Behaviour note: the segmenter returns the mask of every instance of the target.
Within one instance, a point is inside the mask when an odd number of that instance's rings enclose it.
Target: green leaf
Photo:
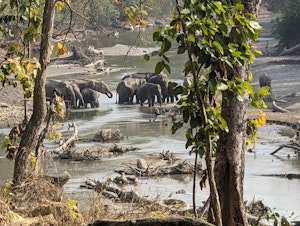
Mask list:
[[[217,47],[218,50],[223,56],[224,52],[223,47],[222,46],[219,42],[215,41],[214,40],[213,44],[216,48]]]
[[[270,88],[271,87],[265,86],[261,87],[258,91],[258,96],[263,97],[267,95],[268,95]]]
[[[195,35],[193,34],[189,34],[189,40],[194,43],[196,40]]]
[[[161,54],[167,52],[171,47],[171,43],[168,39],[164,39],[161,45]]]
[[[179,46],[177,50],[177,54],[181,54],[185,53],[186,49],[184,46]]]
[[[169,74],[171,73],[171,69],[169,65],[167,64],[163,65],[165,66],[165,68]]]
[[[237,58],[241,56],[241,52],[237,51],[233,52],[231,55],[233,56],[231,57],[236,57]]]
[[[144,60],[149,61],[150,59],[150,58],[149,54],[145,54],[144,56]]]
[[[17,80],[21,81],[22,79],[26,77],[26,75],[22,73],[21,73],[17,75]]]
[[[151,56],[156,56],[160,55],[160,51],[153,51],[152,53],[151,51]]]
[[[164,63],[165,62],[161,61],[157,63],[155,69],[155,74],[159,74],[164,68]]]
[[[189,14],[190,12],[190,10],[185,8],[186,9],[184,9],[180,12],[185,15]]]
[[[222,82],[220,83],[218,83],[216,89],[222,91],[228,90],[228,85]]]
[[[244,5],[240,3],[237,3],[235,6],[236,10],[240,11],[244,10]]]
[[[261,50],[259,50],[255,49],[254,52],[260,55],[262,55],[263,54]]]
[[[162,39],[162,37],[161,30],[159,30],[153,33],[153,41],[161,41]]]
[[[256,21],[250,21],[249,24],[253,29],[258,30],[262,28],[260,24]]]

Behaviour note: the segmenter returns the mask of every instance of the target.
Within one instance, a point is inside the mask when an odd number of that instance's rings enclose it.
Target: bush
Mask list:
[[[279,42],[282,47],[290,48],[294,46],[299,43],[300,37],[300,29],[298,29],[300,26],[300,0],[287,0],[283,1],[279,0],[267,0],[267,9],[273,12],[281,14],[281,17],[275,20],[275,28],[273,33],[275,37],[279,39]]]

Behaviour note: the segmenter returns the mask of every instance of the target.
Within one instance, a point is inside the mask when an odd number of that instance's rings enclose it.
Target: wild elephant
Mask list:
[[[265,86],[270,87],[270,93],[271,91],[271,79],[269,75],[265,73],[263,73],[263,74],[259,76],[259,83],[260,87]]]
[[[46,98],[49,100],[51,100],[54,94],[55,93],[63,98],[64,101],[67,109],[74,108],[76,108],[76,95],[75,95],[73,87],[70,82],[66,82],[57,80],[47,80],[45,85],[46,93]]]
[[[154,106],[155,98],[155,97],[157,98],[157,102],[161,105],[162,100],[161,97],[161,89],[160,85],[151,83],[146,83],[142,85],[137,89],[136,98],[137,96],[137,100],[140,104],[142,107],[145,100],[149,100],[148,101],[149,108],[151,106]]]
[[[152,75],[148,80],[149,83],[158,84],[161,86],[161,91],[163,98],[164,101],[168,96],[168,81],[169,83],[168,77],[165,73],[161,72],[160,74],[152,74]]]
[[[147,82],[146,81],[145,79],[141,79],[128,77],[119,82],[116,89],[117,93],[119,97],[118,102],[120,104],[129,103],[133,103],[134,96],[136,95],[137,88],[143,84]]]
[[[103,81],[99,81],[94,79],[82,79],[74,81],[78,86],[80,89],[81,90],[86,89],[84,88],[89,88],[99,92],[107,95],[108,98],[112,98],[113,96],[113,95],[110,89],[107,84]]]
[[[271,79],[269,75],[265,73],[263,73],[263,74],[259,76],[259,83],[260,87],[266,86],[269,87],[269,94],[264,97],[263,99],[266,101],[272,101],[276,99],[275,96],[272,91],[271,83]]]
[[[172,104],[175,100],[178,101],[179,99],[178,97],[175,93],[174,95],[175,83],[170,84],[170,81],[168,84],[168,90],[167,95],[166,97],[162,97],[164,98],[163,101],[163,102],[167,102],[167,103],[171,102]]]
[[[92,89],[88,88],[85,88],[81,90],[81,93],[83,97],[84,101],[84,107],[87,108],[87,105],[90,104],[91,108],[98,108],[100,106],[99,101],[100,93]]]

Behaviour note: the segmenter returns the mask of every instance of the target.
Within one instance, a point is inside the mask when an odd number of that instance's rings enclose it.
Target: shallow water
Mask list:
[[[160,115],[155,122],[149,122],[154,117],[148,107],[141,107],[137,105],[116,105],[116,95],[111,99],[100,95],[100,109],[73,110],[67,114],[66,124],[74,121],[78,128],[80,138],[92,137],[99,129],[108,128],[119,129],[126,138],[117,145],[121,145],[141,148],[138,151],[111,157],[102,161],[88,162],[78,162],[62,160],[58,161],[48,161],[47,168],[49,174],[62,173],[65,169],[73,176],[64,187],[66,192],[80,199],[96,196],[93,191],[78,188],[88,178],[99,180],[104,180],[118,175],[113,171],[125,160],[138,158],[146,154],[157,153],[167,150],[173,152],[182,159],[192,158],[185,149],[185,137],[183,129],[173,136],[170,131],[170,120]],[[260,128],[255,153],[246,152],[245,188],[244,192],[245,200],[260,200],[280,213],[288,216],[294,211],[296,217],[300,218],[300,198],[299,194],[300,180],[289,180],[284,178],[261,176],[263,174],[300,173],[300,160],[292,150],[288,149],[281,150],[275,157],[269,154],[282,144],[287,142],[290,138],[279,134],[282,129],[287,127],[272,125],[268,125]],[[142,195],[153,197],[159,196],[163,198],[168,196],[172,193],[173,198],[182,198],[192,204],[192,177],[186,175],[168,176],[160,178],[142,178],[138,187],[127,186],[127,189],[135,189]],[[152,71],[156,62],[154,58],[151,62],[142,61],[142,56],[134,56],[126,57],[121,56],[109,56],[105,57],[110,66],[120,69],[111,73],[100,73],[95,75],[85,74],[66,74],[56,77],[62,79],[95,78],[104,80],[110,86],[114,92],[118,82],[123,74],[142,71]],[[5,158],[5,152],[0,150],[0,184],[12,178],[13,163]],[[184,63],[185,59],[179,58],[174,54],[170,54],[173,70],[169,80],[181,83],[183,74],[180,66]],[[197,205],[201,206],[208,196],[208,189],[201,190],[197,187]],[[109,46],[115,45],[120,40],[110,40]],[[175,194],[180,189],[186,190],[186,194]],[[103,44],[95,42],[95,48],[103,47]],[[1,129],[0,133],[7,134],[9,129]],[[142,34],[144,39],[149,38],[147,34]],[[124,44],[131,44],[129,41]]]

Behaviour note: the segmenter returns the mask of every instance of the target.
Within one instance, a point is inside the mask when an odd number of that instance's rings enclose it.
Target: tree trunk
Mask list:
[[[215,165],[215,176],[222,212],[222,219],[223,225],[248,225],[245,213],[245,208],[243,200],[243,187],[244,181],[245,159],[245,151],[244,151],[246,124],[246,109],[245,102],[238,101],[237,97],[233,97],[228,101],[223,98],[222,111],[222,117],[227,121],[229,132],[227,133],[223,131],[220,134],[220,139],[219,139]]]
[[[243,193],[245,164],[245,149],[244,151],[246,135],[246,109],[248,102],[248,94],[244,94],[243,97],[244,101],[238,100],[237,96],[227,91],[223,93],[222,104],[222,116],[226,121],[228,126],[229,132],[221,131],[216,158],[215,167],[215,175],[222,213],[222,219],[223,225],[233,226],[236,225],[248,225],[243,197]],[[244,81],[247,77],[249,66],[249,62],[243,67],[234,66],[231,72],[232,79],[238,77]],[[242,0],[245,7],[245,13],[251,13],[257,15],[259,0],[252,0],[250,1]]]
[[[44,121],[46,114],[46,105],[45,90],[46,72],[47,68],[50,61],[50,56],[51,52],[50,47],[53,30],[53,25],[55,9],[55,0],[46,0],[45,3],[43,18],[41,45],[40,57],[39,61],[41,65],[41,67],[38,71],[35,83],[33,101],[33,113],[30,119],[22,136],[19,148],[15,160],[13,181],[15,186],[22,183],[30,174],[34,170],[29,167],[31,167],[29,157],[30,152],[34,150],[34,146],[36,142],[39,130],[41,126]]]

